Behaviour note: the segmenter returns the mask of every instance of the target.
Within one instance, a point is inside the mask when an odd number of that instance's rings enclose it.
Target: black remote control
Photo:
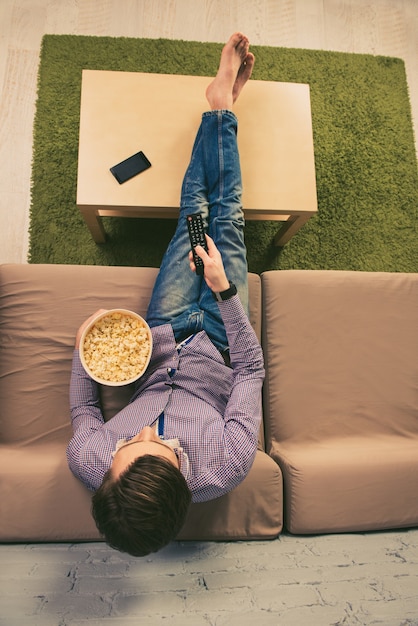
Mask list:
[[[204,265],[202,259],[196,254],[195,249],[196,245],[201,245],[207,251],[208,250],[205,236],[204,223],[201,214],[193,214],[191,215],[187,215],[187,223],[194,261],[196,268],[196,275],[203,275],[204,271]]]

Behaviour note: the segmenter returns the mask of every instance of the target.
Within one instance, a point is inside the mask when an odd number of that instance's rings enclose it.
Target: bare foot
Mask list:
[[[241,90],[251,74],[254,63],[254,56],[249,51],[249,43],[248,38],[241,33],[239,32],[233,34],[225,45],[222,51],[219,68],[216,76],[207,89],[206,96],[212,110],[221,109],[231,109]]]
[[[243,87],[252,74],[253,67],[255,62],[255,58],[252,53],[248,53],[244,61],[241,65],[236,78],[233,89],[233,102],[235,102],[239,95]]]

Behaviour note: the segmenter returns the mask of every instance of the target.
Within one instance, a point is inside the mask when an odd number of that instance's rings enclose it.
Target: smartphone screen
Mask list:
[[[142,151],[140,151],[116,165],[110,168],[110,170],[118,182],[121,184],[150,167],[151,167],[151,163]]]

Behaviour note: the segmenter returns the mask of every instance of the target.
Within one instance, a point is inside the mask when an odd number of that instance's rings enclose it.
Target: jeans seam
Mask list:
[[[222,199],[224,195],[224,178],[223,174],[224,162],[223,146],[222,129],[222,114],[219,110],[218,115],[218,159],[219,181],[219,191],[218,202]]]

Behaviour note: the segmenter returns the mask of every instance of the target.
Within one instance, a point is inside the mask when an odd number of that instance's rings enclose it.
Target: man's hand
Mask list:
[[[106,312],[108,310],[104,309],[99,309],[86,320],[83,323],[78,330],[76,336],[75,344],[75,348],[79,349],[79,346],[82,334],[84,330],[93,319],[98,315]]]
[[[206,238],[208,249],[207,253],[201,246],[197,246],[195,250],[199,257],[203,260],[204,266],[204,277],[207,284],[210,289],[215,292],[221,292],[227,290],[230,285],[225,272],[221,255],[213,240],[206,234]],[[192,271],[196,270],[192,253],[190,250],[189,257],[190,267]]]

